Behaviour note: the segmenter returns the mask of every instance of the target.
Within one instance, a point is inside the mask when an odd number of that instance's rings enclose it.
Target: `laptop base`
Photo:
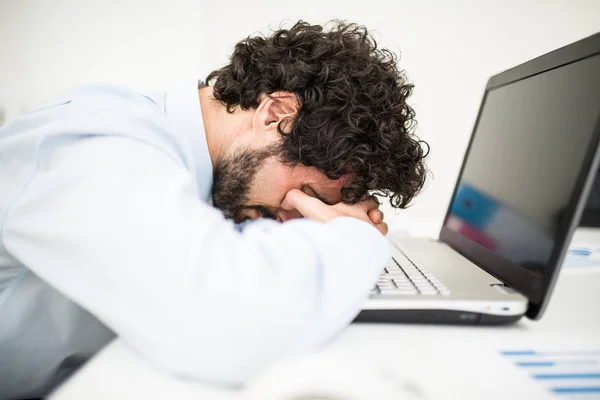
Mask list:
[[[365,310],[361,311],[354,321],[360,323],[416,323],[439,324],[464,325],[503,325],[513,323],[520,319],[523,315],[494,315],[454,310],[417,310],[395,309],[387,310]]]

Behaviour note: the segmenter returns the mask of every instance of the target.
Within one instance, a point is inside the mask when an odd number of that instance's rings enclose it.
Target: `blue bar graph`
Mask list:
[[[600,394],[600,386],[596,386],[598,387],[574,387],[556,388],[552,388],[551,391],[555,393],[564,394],[571,394],[592,393],[596,393]]]
[[[546,367],[553,366],[556,364],[553,362],[517,362],[515,363],[517,366],[526,367]]]
[[[559,360],[555,361],[544,361],[522,362],[516,362],[515,364],[522,367],[548,367],[562,365],[588,365],[597,364],[597,361],[593,360]]]
[[[517,367],[552,393],[566,399],[574,396],[588,398],[600,398],[600,349],[589,349],[583,350],[579,349],[556,351],[552,349],[545,351],[524,348],[526,349],[513,349],[501,351],[500,355],[506,358]]]
[[[509,356],[531,355],[535,355],[536,353],[535,351],[531,350],[528,350],[524,351],[505,351],[501,352],[502,355]]]
[[[533,377],[535,379],[600,379],[600,373],[567,373],[563,374],[534,374]]]
[[[596,355],[600,355],[600,351],[545,351],[543,352],[531,350],[519,350],[515,351],[511,350],[512,351],[504,351],[500,352],[502,355],[509,356],[537,355],[542,356],[574,356],[581,355],[585,356]]]

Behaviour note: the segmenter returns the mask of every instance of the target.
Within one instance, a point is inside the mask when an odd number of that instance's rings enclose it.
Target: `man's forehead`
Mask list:
[[[349,184],[354,180],[354,176],[352,174],[348,173],[344,175],[337,179],[331,179],[326,175],[315,167],[309,167],[303,166],[304,170],[304,178],[308,181],[317,182],[321,185],[335,188],[336,187],[340,188]]]

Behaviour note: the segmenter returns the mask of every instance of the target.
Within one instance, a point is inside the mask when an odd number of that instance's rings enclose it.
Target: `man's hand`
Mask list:
[[[383,213],[378,208],[379,204],[375,199],[371,197],[356,204],[351,205],[343,203],[339,203],[331,206],[326,204],[315,198],[310,196],[299,190],[294,189],[288,192],[282,204],[282,208],[289,211],[296,210],[301,213],[303,217],[314,220],[325,222],[337,217],[346,216],[357,218],[369,223],[376,227],[384,236],[388,231],[388,226],[383,220]]]

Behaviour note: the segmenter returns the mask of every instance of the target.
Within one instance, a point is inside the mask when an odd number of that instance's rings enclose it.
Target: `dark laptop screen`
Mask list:
[[[543,276],[558,236],[558,227],[573,190],[592,138],[596,122],[600,115],[600,54],[488,91],[464,168],[444,226],[539,275]]]

